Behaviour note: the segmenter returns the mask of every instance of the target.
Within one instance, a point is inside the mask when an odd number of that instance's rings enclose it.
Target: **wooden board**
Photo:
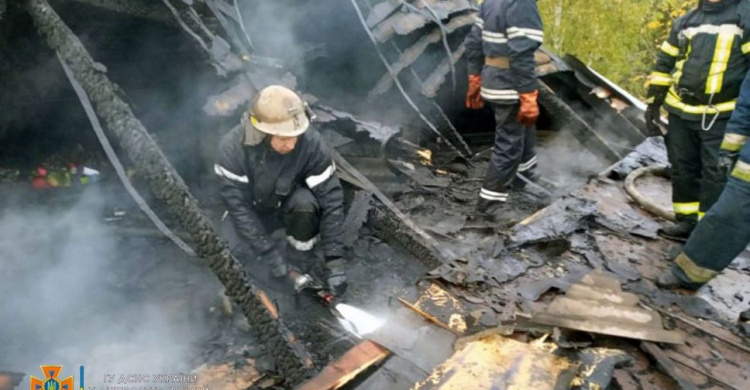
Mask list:
[[[432,389],[451,390],[476,389],[522,389],[549,390],[569,388],[575,374],[575,365],[565,358],[557,356],[528,344],[520,342],[495,334],[468,343],[445,362],[434,370],[432,374],[412,388],[418,390]]]
[[[316,376],[303,384],[296,389],[301,390],[326,390],[339,389],[353,379],[362,372],[382,361],[390,355],[390,351],[376,343],[369,340],[364,340],[352,348],[338,359],[327,366]]]

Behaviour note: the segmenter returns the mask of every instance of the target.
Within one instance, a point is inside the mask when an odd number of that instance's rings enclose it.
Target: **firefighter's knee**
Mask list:
[[[317,241],[319,230],[319,204],[313,193],[307,189],[298,189],[288,200],[285,210],[285,227],[288,243],[297,250],[306,251],[311,250]]]

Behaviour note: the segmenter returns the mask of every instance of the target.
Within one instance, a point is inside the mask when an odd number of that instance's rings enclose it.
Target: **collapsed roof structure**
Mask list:
[[[557,192],[538,189],[516,194],[518,210],[501,227],[476,224],[468,218],[486,160],[486,147],[494,128],[488,115],[461,111],[463,38],[474,21],[475,1],[461,0],[314,2],[260,2],[253,4],[230,0],[84,0],[64,1],[25,0],[9,6],[0,0],[0,19],[28,17],[61,63],[76,91],[95,128],[97,120],[170,215],[171,228],[186,232],[185,241],[221,282],[228,297],[247,319],[249,332],[263,345],[280,380],[264,383],[254,370],[225,372],[217,376],[245,375],[239,388],[301,385],[304,389],[341,388],[487,388],[516,385],[538,388],[606,388],[614,382],[622,388],[706,387],[744,388],[748,381],[748,343],[735,334],[733,319],[746,303],[748,277],[747,258],[695,297],[656,290],[651,280],[666,267],[670,244],[656,238],[657,219],[630,202],[621,182],[635,169],[666,161],[662,142],[645,137],[641,102],[575,58],[541,51],[536,56],[542,111],[540,140],[551,167],[546,173]],[[180,173],[205,177],[207,166],[175,167],[161,140],[171,135],[148,128],[129,98],[131,91],[115,82],[113,65],[99,62],[88,47],[96,39],[79,37],[67,24],[85,25],[76,14],[99,16],[117,14],[178,30],[215,72],[202,91],[200,121],[225,131],[237,124],[239,115],[260,89],[273,83],[303,90],[317,117],[317,126],[334,148],[340,178],[348,184],[347,245],[364,253],[374,246],[362,229],[420,262],[420,284],[397,295],[380,288],[351,298],[365,308],[368,294],[393,295],[401,301],[389,316],[386,328],[359,341],[342,356],[322,357],[312,352],[303,336],[295,333],[294,318],[283,298],[259,287],[217,232],[216,220]],[[677,320],[666,324],[685,333],[688,346],[661,349],[652,337],[639,342],[603,337],[578,341],[562,322],[536,321],[529,313],[543,313],[552,290],[570,291],[592,269],[602,270],[618,281],[615,293],[640,295],[647,307],[612,309],[615,316],[646,315],[654,334],[674,336],[662,328],[661,317]],[[642,193],[667,202],[665,180],[645,177],[638,182]],[[200,143],[215,144],[216,132],[186,133]],[[207,163],[213,160],[212,148],[194,148]],[[13,125],[0,126],[0,136],[14,137]],[[651,368],[647,355],[655,360],[664,373]],[[476,361],[487,366],[473,371],[467,367]],[[672,313],[676,304],[685,314]],[[529,373],[544,373],[542,380]]]

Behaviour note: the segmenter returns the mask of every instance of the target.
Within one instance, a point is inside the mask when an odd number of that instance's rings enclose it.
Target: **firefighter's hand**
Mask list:
[[[725,176],[729,176],[738,158],[739,154],[738,152],[727,151],[722,149],[719,154],[719,166],[721,170],[725,175]]]
[[[537,100],[538,98],[538,90],[526,93],[521,93],[519,97],[519,108],[517,122],[528,128],[532,127],[536,122],[539,116],[539,108]]]
[[[348,286],[345,269],[346,267],[346,261],[341,258],[336,258],[331,260],[326,261],[325,267],[326,269],[326,280],[331,293],[337,297],[344,294]]]
[[[484,103],[481,96],[481,87],[482,79],[481,75],[469,75],[468,80],[468,91],[466,97],[466,108],[471,109],[480,109],[484,107]]]
[[[664,127],[660,125],[661,121],[660,105],[655,104],[651,104],[647,106],[645,114],[645,119],[648,136],[661,136],[666,134]]]

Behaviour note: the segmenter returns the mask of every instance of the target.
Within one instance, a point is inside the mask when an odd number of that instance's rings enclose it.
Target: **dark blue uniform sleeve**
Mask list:
[[[243,162],[244,154],[242,150],[241,137],[237,131],[232,131],[224,136],[220,143],[216,162],[214,166],[214,172],[219,177],[220,185],[220,193],[236,231],[243,241],[258,255],[264,254],[274,248],[265,229],[248,196],[251,184]]]
[[[721,148],[728,151],[737,152],[745,145],[750,134],[750,72],[748,72],[741,87],[740,94],[725,133]]]
[[[537,76],[535,72],[534,52],[542,45],[544,36],[541,17],[535,0],[513,0],[509,6],[505,18],[507,22],[506,35],[508,39],[508,44],[511,70],[517,81],[516,89],[521,93],[526,93],[537,89]]]
[[[669,34],[664,42],[661,44],[656,63],[648,79],[649,88],[647,94],[647,104],[655,103],[660,105],[663,101],[666,95],[668,90],[674,83],[671,74],[675,67],[677,58],[680,52],[678,37],[682,18],[674,22]]]
[[[466,37],[464,43],[466,50],[467,65],[468,75],[481,75],[484,62],[484,55],[482,45],[482,37],[483,21],[480,16],[480,14],[477,14],[475,23]]]

